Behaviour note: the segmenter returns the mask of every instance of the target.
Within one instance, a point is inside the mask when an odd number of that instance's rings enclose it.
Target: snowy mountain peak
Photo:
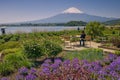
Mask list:
[[[70,7],[72,8],[68,8],[68,9],[63,11],[62,13],[82,13],[84,12],[74,7]]]

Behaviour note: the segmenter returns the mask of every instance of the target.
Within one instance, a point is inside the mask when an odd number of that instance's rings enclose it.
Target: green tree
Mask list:
[[[102,36],[103,34],[103,30],[104,32],[105,26],[104,25],[98,22],[89,22],[86,26],[85,33],[86,31],[86,34],[91,36],[92,37],[92,41],[96,36]]]
[[[64,25],[67,26],[84,26],[88,23],[81,21],[71,21],[69,22],[68,22]]]

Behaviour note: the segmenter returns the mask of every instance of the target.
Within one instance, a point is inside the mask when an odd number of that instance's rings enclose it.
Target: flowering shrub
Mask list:
[[[20,68],[18,74],[15,78],[17,78],[14,80],[120,80],[120,57],[113,54],[109,54],[104,60],[92,62],[88,62],[87,60],[79,60],[76,58],[75,57],[72,61],[68,60],[65,60],[63,63],[60,59],[56,59],[55,58],[54,63],[49,59],[45,60],[44,62],[39,69],[40,70],[36,70],[35,68],[28,69],[24,67]],[[109,61],[109,65],[107,62],[107,65],[105,60]],[[7,80],[6,77],[5,80]],[[2,80],[4,80],[3,78]]]
[[[20,68],[17,75],[16,74],[15,80],[89,80],[90,76],[90,73],[82,67],[79,60],[77,59],[73,59],[72,61],[68,60],[66,60],[63,62],[59,59],[55,59],[53,64],[52,62],[49,58],[48,60],[45,60],[45,61],[41,66],[40,70],[37,71],[35,68],[28,69],[24,67]]]
[[[34,59],[41,57],[41,56],[45,56],[45,55],[49,56],[49,57],[58,55],[62,50],[62,47],[59,45],[53,42],[46,40],[45,41],[40,43],[35,41],[33,41],[25,42],[23,46],[25,54],[27,54],[28,58],[36,58]]]
[[[43,45],[44,47],[44,51],[47,56],[55,56],[59,54],[61,51],[62,53],[62,47],[59,45],[53,42],[46,40],[45,40]]]
[[[49,61],[48,61],[43,64],[42,63],[41,69],[39,74],[39,78],[43,80],[49,79],[50,80],[81,80],[79,79],[83,80],[87,80],[91,77],[88,76],[90,76],[89,72],[82,67],[81,66],[80,61],[77,59],[73,59],[72,61],[68,60],[66,60],[63,62],[62,63],[60,59],[57,59],[53,62],[55,63],[50,64],[52,63]]]
[[[44,56],[43,51],[41,46],[38,42],[32,41],[28,41],[30,42],[25,42],[23,46],[25,54],[27,54],[28,58],[35,58],[35,59],[42,56],[43,54]]]
[[[116,80],[120,79],[120,57],[117,57],[117,56],[113,54],[109,54],[108,57],[107,57],[102,61],[98,61],[90,63],[84,63],[83,65],[87,70],[91,72],[92,78],[100,80]],[[107,65],[106,63],[107,60]]]

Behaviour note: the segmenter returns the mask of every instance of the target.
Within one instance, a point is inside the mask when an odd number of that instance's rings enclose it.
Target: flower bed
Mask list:
[[[18,74],[16,75],[14,80],[119,80],[120,78],[120,56],[114,55],[115,54],[110,54],[102,60],[91,62],[89,62],[85,60],[79,60],[76,58],[70,61],[71,60],[66,60],[62,62],[60,59],[55,59],[53,63],[50,59],[45,60],[44,62],[39,69],[36,70],[35,68],[28,69],[24,67],[23,67],[18,70]],[[12,80],[10,79],[5,79],[5,77],[0,80]]]

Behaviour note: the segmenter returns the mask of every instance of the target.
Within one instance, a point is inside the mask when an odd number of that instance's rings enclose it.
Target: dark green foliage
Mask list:
[[[44,41],[44,44],[43,44],[45,51],[48,56],[54,56],[58,55],[58,53],[62,52],[62,47],[59,45],[50,41]]]
[[[20,36],[16,34],[9,40],[12,41],[18,41],[20,38]]]
[[[23,46],[25,54],[29,57],[27,58],[38,58],[42,56],[43,55],[44,55],[42,47],[38,42],[34,41],[27,41],[29,42],[25,42]]]
[[[1,35],[0,38],[1,39],[5,41],[5,42],[12,41],[18,41],[20,38],[21,37],[17,34],[8,34],[6,35]]]
[[[65,24],[67,26],[84,26],[88,23],[81,21],[71,21]]]
[[[4,42],[7,42],[14,36],[12,35],[6,35],[2,38],[6,41]]]
[[[115,31],[112,31],[112,34],[115,34]]]

